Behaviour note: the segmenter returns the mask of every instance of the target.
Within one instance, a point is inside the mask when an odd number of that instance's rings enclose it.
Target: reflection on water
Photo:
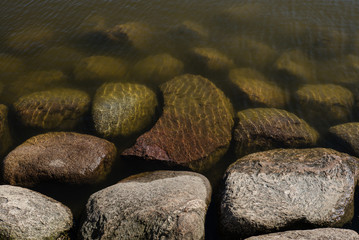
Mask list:
[[[323,133],[331,124],[357,120],[357,104],[353,102],[359,100],[359,24],[359,2],[354,0],[312,0],[237,1],[233,0],[215,1],[210,0],[182,1],[149,1],[143,0],[129,1],[57,1],[51,0],[39,1],[3,0],[0,4],[0,78],[1,102],[11,106],[22,95],[55,87],[69,87],[84,90],[92,96],[102,83],[112,81],[143,83],[157,92],[160,84],[181,73],[195,73],[207,77],[223,90],[231,100],[236,111],[257,105],[250,101],[244,101],[228,75],[233,68],[242,68],[241,73],[254,72],[284,93],[287,104],[281,104],[282,108],[301,116]],[[109,178],[108,185],[136,172],[146,170],[121,162]],[[221,162],[206,174],[215,185],[226,167],[234,158],[231,149]],[[93,190],[85,189],[77,202],[61,195],[66,191],[59,187],[59,192],[47,192],[76,209]],[[15,139],[18,144],[37,132],[15,125]],[[94,129],[90,114],[84,118],[84,123],[77,131],[94,134]],[[133,144],[134,138],[116,142],[120,150]],[[312,106],[311,97],[323,102],[325,113],[320,113],[322,107]],[[246,76],[246,84],[250,89],[251,76]],[[334,119],[322,117],[327,111]],[[334,97],[326,96],[330,91]]]

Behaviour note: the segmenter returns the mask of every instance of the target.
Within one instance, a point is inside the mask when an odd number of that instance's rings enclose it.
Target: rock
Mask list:
[[[4,54],[0,54],[0,75],[5,77],[6,76],[10,74],[18,74],[24,71],[25,67],[25,66],[22,60],[16,57],[10,55]]]
[[[40,183],[54,182],[59,183],[82,184],[93,183],[98,182],[103,179],[110,170],[112,163],[115,159],[116,155],[116,147],[111,143],[105,140],[89,135],[67,132],[53,132],[35,136],[29,139],[9,153],[4,160],[3,166],[4,181],[13,185],[28,186],[33,186]]]
[[[73,225],[72,214],[69,208],[51,198],[31,190],[19,187],[7,185],[0,185],[0,239],[14,239],[18,240],[33,239],[45,240],[46,239],[70,239],[68,235],[69,231]]]
[[[235,26],[241,25],[244,26],[249,26],[254,23],[257,27],[259,21],[263,20],[261,16],[265,15],[268,10],[266,4],[255,2],[243,2],[241,3],[232,5],[220,13],[220,20]]]
[[[278,86],[274,83],[269,81],[259,72],[253,69],[247,68],[242,68],[238,69],[234,69],[230,71],[229,76],[230,80],[238,91],[238,94],[241,95],[241,100],[255,106],[275,107],[279,108],[283,108],[286,104],[286,96],[284,91]]]
[[[234,133],[235,151],[237,156],[242,156],[249,153],[283,147],[288,148],[310,147],[315,145],[318,139],[319,135],[316,130],[312,128],[302,119],[301,119],[294,114],[283,110],[272,108],[255,108],[253,109],[247,109],[237,113],[238,123],[235,128]]]
[[[76,80],[81,81],[88,81],[92,80],[99,81],[117,81],[124,77],[126,73],[127,69],[126,64],[122,60],[111,57],[103,56],[92,56],[90,57],[84,58],[77,64],[75,68],[75,72],[74,72]]]
[[[313,148],[311,149],[277,149],[248,155],[238,160],[228,168],[224,177],[224,189],[222,195],[220,211],[220,221],[223,232],[234,237],[244,237],[288,229],[292,229],[298,226],[303,225],[310,227],[340,227],[352,219],[354,212],[354,192],[357,182],[358,174],[358,159],[347,154],[324,148]]]
[[[177,25],[172,29],[171,33],[182,40],[187,41],[191,41],[202,40],[207,38],[209,34],[208,30],[201,25],[201,24],[188,20],[186,20]]]
[[[304,230],[290,231],[275,233],[264,235],[256,236],[245,239],[247,240],[303,240],[319,240],[317,239],[326,240],[359,240],[359,235],[355,231],[347,229],[329,228],[317,228],[319,229],[308,230]]]
[[[294,97],[299,105],[300,110],[301,110],[305,117],[303,117],[314,125],[319,126],[329,126],[340,123],[349,121],[351,117],[354,100],[353,94],[347,89],[341,86],[332,84],[308,84],[303,86],[297,90]],[[318,119],[321,119],[325,121],[319,121]],[[325,116],[325,119],[322,117]]]
[[[296,49],[297,50],[291,50],[283,52],[274,64],[274,68],[280,73],[286,77],[301,82],[312,82],[316,81],[315,63],[306,56],[300,50]]]
[[[192,57],[196,63],[197,63],[203,68],[206,70],[214,72],[220,72],[227,71],[231,68],[234,67],[234,62],[222,53],[215,49],[211,48],[201,48],[197,47],[199,48],[193,48],[191,52]]]
[[[73,129],[85,113],[89,110],[90,104],[90,98],[88,94],[80,90],[60,88],[50,90],[35,92],[21,97],[13,104],[15,112],[21,123],[26,126],[44,129]]]
[[[197,75],[186,74],[175,78],[161,85],[161,89],[164,99],[164,107],[162,115],[151,130],[147,132],[138,138],[133,146],[122,153],[123,156],[139,157],[148,160],[154,160],[165,163],[179,165],[192,168],[200,171],[210,167],[213,164],[227,151],[231,138],[231,133],[234,122],[233,121],[232,105],[223,92],[207,79]]]
[[[0,156],[3,156],[9,149],[13,142],[10,131],[8,121],[8,109],[5,105],[1,104],[0,105]]]
[[[140,61],[135,65],[134,70],[135,75],[139,78],[140,81],[145,81],[147,82],[159,84],[169,80],[176,76],[181,74],[184,68],[184,64],[179,60],[166,53],[150,56]]]
[[[203,176],[199,174],[190,172],[170,171],[157,171],[135,175],[123,180],[116,184],[91,195],[86,206],[86,218],[80,230],[83,239],[197,239],[204,239],[204,227],[206,211],[208,207],[211,197],[211,187],[209,181]]]
[[[127,83],[106,83],[97,90],[93,104],[92,113],[96,131],[101,135],[105,137],[118,137],[116,136],[126,137],[144,130],[153,121],[158,103],[156,94],[150,89],[143,85]]]
[[[350,123],[346,123],[330,127],[329,129],[329,133],[330,135],[333,139],[337,146],[338,145],[339,145],[345,149],[348,153],[353,155],[357,157],[359,157],[359,141],[358,143],[359,135],[359,122],[352,122]]]

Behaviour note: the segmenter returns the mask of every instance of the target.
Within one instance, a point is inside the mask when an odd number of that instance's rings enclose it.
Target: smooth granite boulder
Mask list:
[[[82,239],[90,240],[103,239],[101,240],[124,239],[204,239],[204,226],[206,213],[211,197],[211,187],[209,181],[203,176],[197,173],[176,171],[157,171],[139,174],[123,180],[116,184],[91,195],[86,206],[86,218],[80,230]]]
[[[346,123],[330,127],[329,129],[329,133],[332,138],[336,144],[341,146],[342,147],[349,153],[357,157],[359,157],[359,122],[349,122],[351,123]]]
[[[150,89],[144,85],[128,83],[106,83],[97,90],[93,103],[92,109],[92,113],[96,131],[102,136],[111,138],[119,136],[122,137],[126,137],[139,132],[148,126],[153,121],[158,103],[156,94]]]
[[[6,153],[13,142],[10,131],[8,121],[8,109],[6,105],[0,104],[0,156],[2,156]]]
[[[307,84],[298,89],[295,93],[294,97],[296,100],[302,113],[304,118],[314,125],[328,126],[349,121],[351,117],[352,112],[352,108],[354,104],[354,97],[351,91],[341,86],[332,84]],[[322,121],[318,120],[322,119]]]
[[[286,104],[286,95],[283,89],[282,89],[275,83],[268,80],[259,72],[253,69],[247,68],[242,68],[238,69],[234,69],[230,71],[229,76],[230,80],[238,91],[238,93],[240,96],[241,100],[247,103],[252,106],[270,107],[283,108]]]
[[[162,53],[164,54],[159,54],[151,56],[137,62],[134,68],[134,73],[137,78],[142,82],[160,84],[171,79],[176,76],[181,74],[184,68],[184,64],[179,60],[166,53]]]
[[[126,64],[122,60],[111,57],[105,56],[90,56],[92,57],[83,58],[76,66],[74,72],[76,80],[81,81],[92,81],[90,80],[99,81],[117,81],[124,77],[126,73],[127,69]]]
[[[224,185],[220,208],[220,221],[223,233],[230,237],[244,237],[288,229],[292,229],[300,225],[311,227],[340,227],[352,219],[354,212],[354,191],[357,183],[358,173],[358,159],[347,154],[341,153],[331,149],[318,148],[310,149],[277,149],[251,154],[239,159],[228,168],[224,177]]]
[[[288,231],[284,232],[274,233],[247,238],[246,240],[359,240],[359,234],[353,230],[346,229],[330,228],[317,228],[319,229],[305,230]]]
[[[196,47],[198,48],[193,48],[191,51],[191,55],[192,59],[204,69],[211,72],[221,72],[228,71],[229,69],[234,67],[234,63],[232,59],[229,58],[225,55],[219,51],[213,48],[206,48]]]
[[[249,153],[283,147],[288,148],[308,147],[316,145],[319,135],[316,130],[311,127],[302,119],[301,119],[294,114],[281,109],[269,108],[255,108],[243,110],[237,113],[238,121],[234,131],[235,152],[238,157]]]
[[[29,186],[33,186],[40,183],[46,183],[50,182],[76,184],[87,184],[96,183],[104,179],[116,157],[116,149],[115,145],[103,139],[89,135],[70,132],[52,132],[35,136],[29,139],[9,153],[4,160],[3,165],[3,177],[5,182],[12,185]]]
[[[232,106],[222,91],[206,78],[196,75],[187,74],[175,78],[161,85],[164,101],[164,106],[162,115],[153,128],[138,138],[133,146],[122,153],[123,156],[137,157],[148,160],[154,160],[172,165],[174,164],[192,168],[200,171],[208,168],[222,156],[227,151],[231,138],[231,133],[234,122]]]
[[[47,240],[51,239],[58,240],[70,240],[68,234],[73,224],[73,219],[72,214],[69,208],[51,198],[31,190],[19,187],[7,185],[0,185],[0,239],[29,240],[27,239]]]
[[[90,107],[90,98],[87,93],[79,90],[63,88],[59,88],[51,90],[36,92],[20,97],[13,105],[15,112],[21,123],[25,126],[33,127],[43,129],[73,129]]]

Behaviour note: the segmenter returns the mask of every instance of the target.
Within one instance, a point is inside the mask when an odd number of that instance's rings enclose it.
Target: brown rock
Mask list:
[[[77,184],[92,183],[97,182],[103,179],[109,171],[116,154],[116,147],[111,143],[103,139],[88,135],[69,132],[54,132],[35,136],[29,139],[9,153],[4,160],[4,181],[13,185],[28,186],[32,186],[39,183],[54,182]]]
[[[230,102],[221,91],[212,83],[207,79],[200,76],[186,74],[175,78],[161,85],[164,99],[164,105],[163,114],[152,129],[138,138],[134,146],[121,153],[126,156],[134,156],[150,160],[155,160],[189,167],[193,169],[200,170],[207,168],[216,161],[227,151],[231,138],[231,132],[233,125],[232,107]]]
[[[352,122],[350,123],[346,123],[330,127],[329,130],[330,135],[334,140],[336,144],[340,144],[343,147],[348,151],[348,153],[352,154],[357,157],[359,157],[359,122]]]
[[[193,48],[191,52],[193,59],[205,69],[209,71],[216,72],[228,71],[230,68],[234,67],[234,63],[232,59],[229,58],[218,50],[211,48],[202,48],[196,47],[198,48]]]
[[[7,152],[9,148],[12,144],[13,143],[9,128],[8,121],[8,109],[5,105],[1,104],[0,105],[0,155],[2,156]]]

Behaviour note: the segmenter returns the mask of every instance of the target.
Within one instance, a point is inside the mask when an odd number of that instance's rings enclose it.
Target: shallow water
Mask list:
[[[83,89],[92,95],[102,82],[92,83],[75,81],[74,68],[81,58],[96,55],[119,57],[128,64],[128,73],[120,81],[144,83],[131,68],[138,61],[153,54],[168,53],[184,62],[186,72],[205,75],[224,91],[231,100],[236,111],[248,108],[252,104],[239,101],[236,91],[228,84],[228,72],[214,72],[203,69],[195,64],[187,52],[194,47],[209,47],[217,49],[233,60],[235,67],[248,67],[256,69],[286,90],[289,96],[303,83],[278,73],[274,67],[275,60],[286,50],[299,49],[307,56],[312,76],[310,83],[335,83],[350,89],[359,96],[359,24],[359,1],[351,0],[280,0],[244,1],[226,0],[220,1],[204,0],[164,1],[160,0],[150,1],[145,0],[119,1],[106,0],[96,1],[91,0],[67,1],[46,0],[42,1],[4,0],[0,2],[0,54],[4,54],[4,61],[0,61],[0,74],[3,91],[0,97],[1,102],[9,106],[21,95],[22,84],[14,86],[14,82],[33,71],[44,70],[61,70],[68,80],[47,84],[45,88],[68,86]],[[79,189],[75,187],[61,186],[57,188],[42,186],[36,189],[61,201],[71,207],[77,218],[89,194],[132,174],[157,168],[126,162],[119,159],[107,181],[99,186],[90,186]],[[153,40],[147,48],[139,50],[128,49],[127,46],[109,44],[100,37],[86,34],[93,31],[108,29],[118,24],[135,21],[144,22],[150,26]],[[188,39],[175,31],[179,24],[188,20],[202,25],[209,35],[199,39]],[[231,149],[217,165],[205,173],[216,188],[225,168],[236,159]],[[243,38],[250,39],[265,45],[273,51],[274,59],[261,63],[265,57],[264,53],[248,52]],[[15,121],[13,128],[17,145],[38,132],[18,126]],[[120,151],[133,143],[136,137],[116,140],[117,147]],[[95,134],[89,115],[84,125],[75,131]],[[38,33],[45,40],[35,46],[21,40],[29,36],[36,37]],[[294,101],[290,101],[284,108],[301,116],[302,112]],[[11,56],[23,61],[24,66],[9,71],[14,64]],[[349,114],[347,121],[359,121],[355,110]],[[322,119],[315,119],[318,126],[328,125],[327,119],[324,115]],[[158,83],[147,80],[146,84],[158,92]],[[30,89],[42,82],[26,82],[26,87]],[[10,40],[14,36],[18,36],[18,46],[12,44]],[[319,145],[328,146],[335,144],[322,140]],[[29,48],[23,50],[25,44],[30,44]],[[318,130],[325,134],[326,128]]]

